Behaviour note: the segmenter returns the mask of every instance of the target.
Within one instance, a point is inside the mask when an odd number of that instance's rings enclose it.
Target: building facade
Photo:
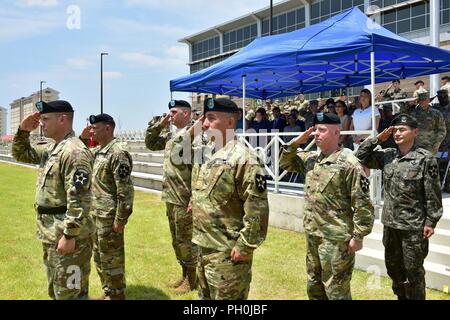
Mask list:
[[[351,7],[357,7],[371,16],[384,27],[404,37],[426,44],[432,43],[430,35],[430,26],[433,22],[435,16],[430,15],[430,0],[288,0],[273,5],[272,34],[277,34],[294,31],[323,21]],[[270,8],[266,7],[238,18],[202,31],[196,34],[184,38],[178,41],[189,45],[189,65],[191,73],[204,69],[229,57],[258,37],[269,35],[269,26]],[[439,0],[439,10],[440,46],[450,48],[450,0]],[[337,96],[342,93],[338,91],[313,94],[309,94],[307,98],[313,98],[321,96]],[[195,107],[201,104],[206,95],[193,94],[192,102]],[[415,80],[409,80],[403,85],[412,90]],[[361,88],[350,88],[348,95],[358,94]],[[381,85],[377,87],[385,87]]]
[[[15,134],[20,125],[21,121],[29,115],[37,111],[35,104],[40,100],[40,91],[38,91],[33,93],[29,96],[20,98],[15,100],[10,104],[11,110],[10,120],[11,125],[10,129],[11,134]],[[42,100],[42,101],[47,102],[53,101],[59,99],[59,92],[51,88],[48,87],[42,90]],[[39,127],[31,133],[35,135],[39,134]]]
[[[2,107],[0,107],[0,137],[5,136],[7,133],[7,109]]]

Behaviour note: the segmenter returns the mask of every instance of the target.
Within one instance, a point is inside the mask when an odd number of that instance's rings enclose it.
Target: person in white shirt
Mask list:
[[[353,113],[352,117],[353,121],[351,126],[351,130],[357,130],[355,131],[364,130],[372,130],[372,104],[371,93],[369,89],[364,89],[360,91],[359,103],[359,107]],[[370,135],[365,134],[365,135],[354,135],[354,146],[356,150],[360,143]],[[379,125],[380,119],[380,113],[378,109],[379,108],[375,108],[375,130],[377,130]]]

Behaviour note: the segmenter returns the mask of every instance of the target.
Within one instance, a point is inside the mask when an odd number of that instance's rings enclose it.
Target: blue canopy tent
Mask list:
[[[401,37],[380,26],[357,8],[351,8],[316,25],[288,33],[266,37],[258,38],[234,55],[223,61],[193,74],[170,81],[170,91],[197,92],[237,96],[245,98],[269,99],[294,95],[300,93],[309,93],[362,85],[372,84],[372,101],[374,101],[374,82],[385,82],[390,80],[445,72],[450,70],[450,51],[418,43]],[[373,129],[375,126],[375,117],[373,116]]]

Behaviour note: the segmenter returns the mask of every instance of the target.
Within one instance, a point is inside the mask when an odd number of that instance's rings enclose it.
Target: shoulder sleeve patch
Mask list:
[[[368,193],[370,184],[369,181],[369,179],[363,175],[361,175],[360,180],[360,184],[361,188],[364,193]]]
[[[77,190],[85,188],[88,186],[89,186],[90,180],[90,174],[87,169],[81,168],[77,168],[75,172],[73,177],[73,181],[74,185]]]
[[[433,178],[439,177],[438,176],[439,172],[438,171],[437,165],[436,164],[433,164],[429,167],[428,171],[429,175]]]
[[[131,169],[129,165],[126,163],[121,163],[118,168],[118,174],[121,179],[125,179],[129,177],[131,173]]]
[[[264,192],[267,188],[267,182],[265,176],[258,174],[256,174],[255,177],[255,184],[256,188],[260,193]]]

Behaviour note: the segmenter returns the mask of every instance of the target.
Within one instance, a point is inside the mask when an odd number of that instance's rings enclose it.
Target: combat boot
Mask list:
[[[125,294],[124,293],[120,293],[122,294],[110,295],[106,296],[104,300],[126,300]]]
[[[186,269],[188,269],[184,266],[182,266],[182,277],[179,279],[173,282],[169,283],[169,287],[172,288],[178,288],[183,282],[187,275],[186,274]]]
[[[186,273],[187,274],[180,286],[175,289],[175,293],[178,294],[184,294],[195,289],[196,287],[196,271],[195,267],[193,268],[187,268]]]

